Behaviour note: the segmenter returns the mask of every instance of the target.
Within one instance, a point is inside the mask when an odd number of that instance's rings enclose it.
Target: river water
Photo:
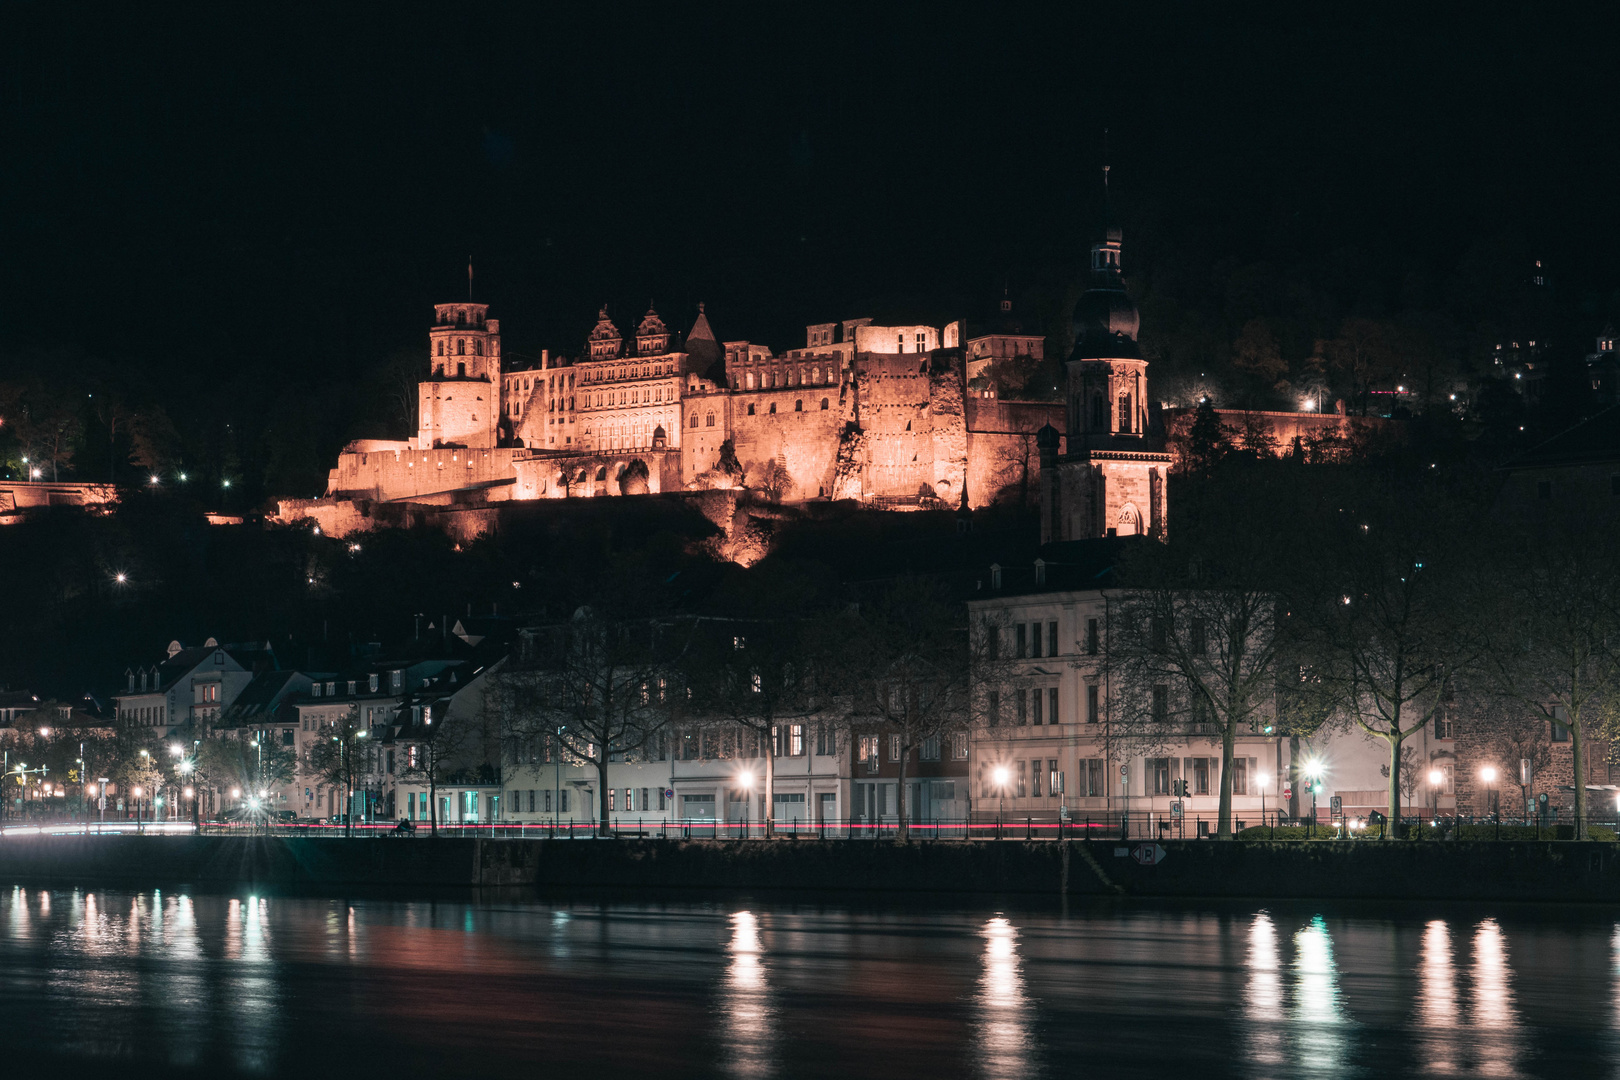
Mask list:
[[[0,894],[0,1008],[12,1070],[68,1068],[68,1075],[393,1076],[408,1080],[445,1076],[758,1077],[1165,1077],[1620,1076],[1620,913],[1584,908],[1327,907],[1295,904],[1030,910],[742,900],[645,902],[586,899],[336,899],[227,893],[13,889]]]

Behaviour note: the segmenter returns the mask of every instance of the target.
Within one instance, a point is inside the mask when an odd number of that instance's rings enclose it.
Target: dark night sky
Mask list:
[[[464,296],[467,254],[515,352],[577,348],[603,299],[626,324],[651,297],[681,330],[702,298],[722,335],[794,347],[805,323],[864,314],[946,319],[1012,282],[1015,290],[1073,275],[1097,212],[1097,169],[1106,125],[1130,260],[1191,251],[1205,264],[1229,249],[1291,263],[1321,258],[1346,245],[1386,247],[1394,264],[1451,267],[1481,236],[1516,235],[1572,288],[1606,295],[1615,289],[1615,26],[1593,6],[1315,12],[1220,5],[934,7],[767,5],[692,11],[528,4],[502,8],[334,5],[242,15],[236,5],[78,6],[37,3],[10,8],[0,70],[5,136],[0,191],[0,302],[10,343],[36,336],[145,366],[162,379],[281,368],[314,381],[422,340],[431,302]]]

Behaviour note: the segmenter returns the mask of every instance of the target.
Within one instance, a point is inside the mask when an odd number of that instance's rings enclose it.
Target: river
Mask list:
[[[12,890],[0,894],[0,990],[10,1066],[102,1075],[392,1076],[414,1080],[453,1075],[651,1077],[1192,1077],[1585,1076],[1620,1072],[1620,915],[1591,908],[1271,905],[1085,907],[1062,911],[837,902],[554,899],[344,899],[175,891]]]

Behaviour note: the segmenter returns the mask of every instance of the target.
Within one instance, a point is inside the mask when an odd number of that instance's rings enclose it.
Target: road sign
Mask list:
[[[1183,804],[1179,801],[1175,801],[1171,803],[1170,812],[1173,817],[1180,817],[1183,813]]]
[[[1283,799],[1286,801],[1291,801],[1293,796],[1293,790],[1291,785],[1286,785],[1283,789]]]
[[[1139,844],[1133,848],[1131,856],[1138,864],[1145,866],[1152,866],[1164,861],[1166,854],[1165,850],[1159,844]]]
[[[664,795],[666,799],[672,799],[674,795],[673,789],[664,789]]]
[[[1330,798],[1330,814],[1332,819],[1336,821],[1342,817],[1342,796],[1335,795]]]
[[[98,799],[98,810],[105,810],[108,802],[104,796]]]

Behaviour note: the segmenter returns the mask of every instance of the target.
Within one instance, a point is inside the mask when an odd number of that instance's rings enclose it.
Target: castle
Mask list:
[[[1092,286],[1077,304],[1067,403],[1001,400],[992,375],[997,361],[1041,360],[1046,341],[1013,320],[1009,300],[985,326],[876,325],[869,317],[807,326],[805,345],[779,354],[755,342],[718,340],[701,303],[686,335],[678,338],[650,308],[627,339],[604,307],[576,359],[542,353],[538,363],[507,362],[502,353],[500,325],[480,302],[437,304],[418,399],[418,433],[409,440],[356,440],[342,450],[323,498],[281,500],[277,520],[310,520],[335,536],[402,519],[390,506],[446,516],[471,510],[485,528],[504,502],[751,488],[785,502],[851,500],[884,510],[985,503],[1005,499],[1043,502],[1043,540],[1164,531],[1167,454],[1136,341],[1137,317],[1120,280],[1121,233],[1115,227],[1092,246]]]

